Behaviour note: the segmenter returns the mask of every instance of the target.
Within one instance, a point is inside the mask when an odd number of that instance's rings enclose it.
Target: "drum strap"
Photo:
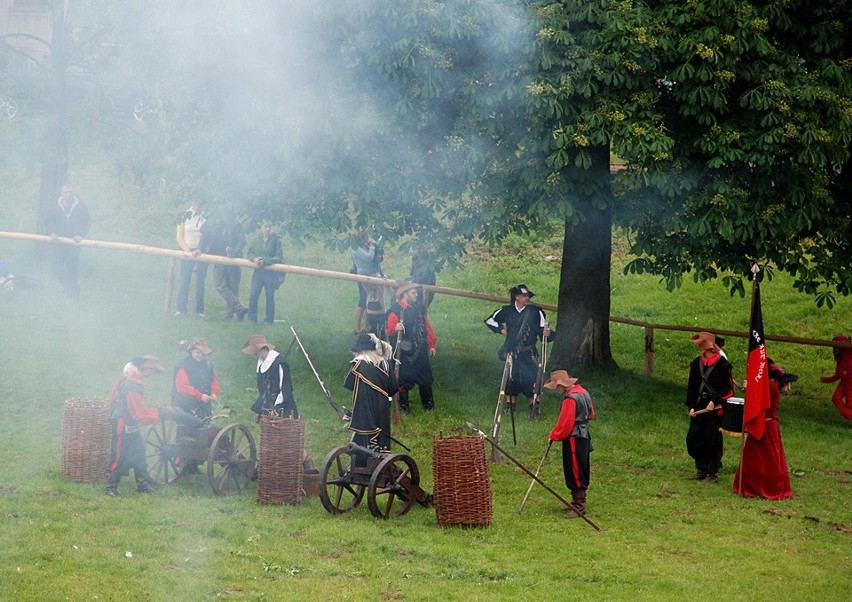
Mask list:
[[[710,375],[718,363],[719,362],[715,363],[706,370],[703,362],[699,361],[700,374],[702,379],[702,383],[701,387],[707,389],[711,395],[715,395],[715,390],[709,383],[707,379]]]

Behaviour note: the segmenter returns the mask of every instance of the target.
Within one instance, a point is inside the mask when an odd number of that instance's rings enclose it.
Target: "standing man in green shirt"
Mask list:
[[[265,219],[260,222],[258,234],[248,248],[247,258],[255,264],[256,268],[252,278],[248,312],[248,319],[256,325],[258,316],[258,302],[261,290],[265,288],[265,323],[270,324],[274,323],[275,309],[274,293],[284,281],[285,273],[264,269],[272,265],[283,263],[283,252],[280,237],[272,231],[271,220]]]

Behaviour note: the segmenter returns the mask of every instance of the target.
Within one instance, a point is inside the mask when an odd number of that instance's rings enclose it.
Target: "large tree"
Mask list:
[[[434,183],[416,180],[418,193],[443,195],[447,231],[497,241],[507,232],[529,228],[554,217],[565,221],[565,238],[559,300],[559,333],[554,351],[557,361],[571,367],[611,362],[608,330],[611,227],[613,217],[630,227],[637,259],[628,269],[662,274],[673,288],[689,270],[701,281],[731,271],[724,280],[732,290],[744,291],[742,280],[754,260],[797,275],[797,287],[831,302],[830,290],[849,293],[849,204],[839,197],[849,157],[850,75],[846,48],[849,8],[842,2],[825,3],[815,12],[801,2],[615,2],[609,1],[423,2],[373,3],[348,21],[358,32],[346,37],[360,81],[373,83],[366,70],[383,75],[382,97],[390,114],[428,158],[414,159],[409,172],[423,171]],[[609,167],[613,154],[625,165],[614,180]]]

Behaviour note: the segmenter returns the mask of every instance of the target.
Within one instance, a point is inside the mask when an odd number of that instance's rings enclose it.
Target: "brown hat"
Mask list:
[[[395,298],[399,299],[401,297],[410,290],[419,288],[421,286],[417,283],[413,282],[405,282],[396,289],[395,294]]]
[[[578,382],[578,379],[570,376],[566,370],[556,370],[551,372],[549,379],[542,386],[547,389],[556,390],[557,385],[562,385],[567,388],[572,386]]]
[[[700,351],[705,352],[703,351],[713,350],[717,348],[715,335],[709,332],[703,331],[693,335],[689,340],[696,345]]]
[[[263,335],[252,335],[243,346],[241,350],[244,353],[251,355],[256,355],[261,348],[266,347],[271,350],[275,348],[275,346],[267,342]]]
[[[150,370],[155,373],[166,372],[159,358],[153,355],[145,355],[140,358],[135,358],[131,361],[140,370]]]
[[[212,353],[212,351],[205,338],[196,338],[191,340],[184,340],[180,342],[180,347],[189,353],[194,349],[197,349],[205,355]]]

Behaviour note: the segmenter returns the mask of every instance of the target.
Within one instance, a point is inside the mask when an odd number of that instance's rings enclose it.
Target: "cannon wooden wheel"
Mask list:
[[[387,519],[391,516],[400,516],[408,512],[416,500],[419,489],[419,471],[416,464],[412,458],[403,454],[392,454],[382,460],[374,470],[370,480],[367,499],[370,512],[377,518]]]
[[[365,484],[353,483],[353,475],[350,470],[351,460],[355,457],[350,455],[347,447],[343,446],[332,450],[324,459],[319,478],[319,497],[326,510],[332,514],[341,514],[357,506],[360,502],[366,489]]]
[[[176,456],[176,426],[174,422],[168,421],[159,421],[149,428],[146,437],[146,461],[149,468],[149,475],[154,482],[161,484],[173,483],[181,474],[181,467]]]
[[[239,493],[244,490],[253,479],[256,469],[256,447],[252,434],[246,426],[239,424],[230,424],[219,431],[212,442],[207,459],[207,469],[208,479],[211,487],[217,495],[230,495]]]

